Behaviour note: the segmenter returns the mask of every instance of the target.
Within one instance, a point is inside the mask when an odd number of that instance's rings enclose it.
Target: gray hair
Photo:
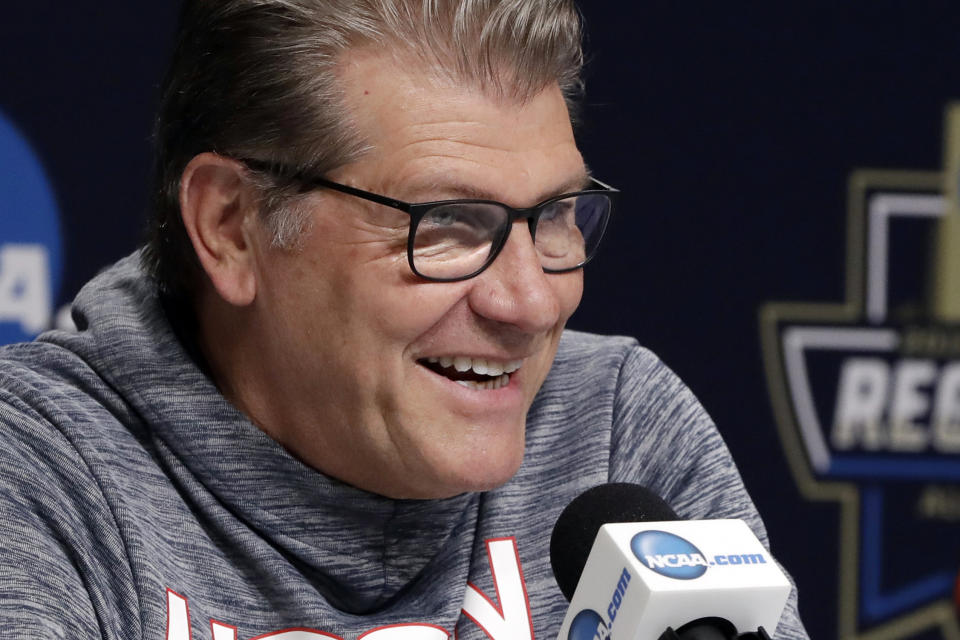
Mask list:
[[[209,150],[233,158],[254,158],[321,175],[358,158],[369,147],[350,123],[336,78],[337,59],[348,49],[370,45],[416,56],[447,77],[502,99],[525,102],[556,81],[567,100],[572,115],[581,92],[581,20],[573,0],[185,0],[175,53],[164,85],[156,128],[155,205],[143,258],[145,266],[169,301],[189,305],[203,275],[179,213],[179,182],[186,165],[196,155]],[[310,211],[297,184],[251,170],[247,175],[261,195],[260,215],[276,246],[291,247],[309,224]]]

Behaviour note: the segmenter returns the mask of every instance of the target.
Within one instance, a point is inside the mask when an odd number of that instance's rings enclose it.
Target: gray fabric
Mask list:
[[[394,501],[346,486],[303,465],[257,428],[221,396],[177,342],[134,255],[93,280],[79,295],[73,309],[80,332],[49,332],[35,342],[0,348],[0,551],[4,568],[0,582],[0,627],[11,637],[78,638],[167,638],[167,590],[188,600],[192,638],[211,638],[211,619],[237,627],[236,637],[244,639],[289,628],[308,628],[350,639],[387,624],[418,623],[438,626],[464,640],[488,637],[461,609],[468,582],[495,602],[498,598],[487,553],[487,540],[515,539],[537,639],[554,639],[567,607],[549,568],[549,535],[559,511],[584,489],[609,481],[629,481],[649,486],[686,518],[742,517],[766,543],[764,528],[716,429],[693,395],[662,363],[632,340],[566,332],[553,368],[529,415],[526,459],[514,478],[498,490],[437,501]],[[777,638],[807,638],[796,613],[795,594],[777,632]]]

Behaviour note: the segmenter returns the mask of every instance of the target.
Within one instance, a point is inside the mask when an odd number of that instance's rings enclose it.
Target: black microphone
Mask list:
[[[568,601],[572,599],[590,552],[601,526],[609,523],[671,521],[680,519],[667,503],[656,494],[642,486],[629,483],[609,483],[586,490],[565,507],[558,518],[553,530],[550,543],[550,556],[552,569],[559,587]]]
[[[551,562],[559,587],[571,604],[561,629],[559,640],[769,640],[766,629],[774,630],[790,591],[789,582],[746,524],[739,520],[682,521],[658,495],[639,485],[621,483],[597,486],[581,494],[563,510],[554,528],[550,545]],[[738,635],[738,629],[757,629]]]

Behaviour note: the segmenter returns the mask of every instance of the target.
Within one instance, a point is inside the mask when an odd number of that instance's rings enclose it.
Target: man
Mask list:
[[[546,560],[550,531],[559,511],[583,489],[612,480],[645,483],[686,517],[744,517],[762,537],[764,529],[714,426],[689,392],[660,362],[630,341],[562,332],[582,296],[582,270],[605,227],[615,191],[590,177],[573,139],[569,109],[577,93],[581,59],[578,15],[568,0],[459,1],[383,0],[188,0],[157,126],[158,200],[150,245],[92,281],[74,303],[77,334],[53,333],[1,353],[0,420],[6,441],[0,456],[0,531],[7,567],[0,590],[4,628],[23,637],[188,638],[543,638],[555,636],[567,608]],[[776,637],[805,638],[792,598]]]

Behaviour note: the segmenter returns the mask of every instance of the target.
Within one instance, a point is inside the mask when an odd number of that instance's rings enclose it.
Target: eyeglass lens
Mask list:
[[[456,279],[471,275],[484,268],[499,249],[509,231],[510,212],[496,203],[467,203],[461,202],[442,205],[430,209],[419,222],[414,235],[412,257],[414,269],[424,277],[439,279]],[[562,271],[579,267],[591,257],[602,235],[611,206],[609,197],[601,193],[586,193],[552,201],[541,208],[535,231],[535,244],[543,268],[548,271]]]

